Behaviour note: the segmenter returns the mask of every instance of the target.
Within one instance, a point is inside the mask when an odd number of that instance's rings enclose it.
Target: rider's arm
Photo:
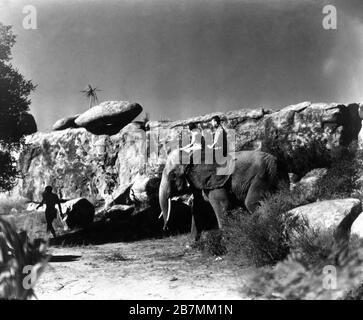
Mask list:
[[[219,145],[219,141],[221,133],[220,130],[217,130],[215,133],[214,137],[213,142],[212,144],[207,146],[208,148],[213,149],[218,143]]]

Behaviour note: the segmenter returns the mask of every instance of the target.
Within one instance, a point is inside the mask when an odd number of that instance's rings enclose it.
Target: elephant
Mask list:
[[[260,202],[266,194],[274,192],[284,183],[289,184],[289,177],[287,172],[281,162],[274,156],[270,154],[259,150],[235,152],[233,157],[234,165],[229,175],[216,175],[215,165],[213,171],[210,164],[180,164],[180,154],[183,150],[175,150],[169,154],[163,171],[159,189],[159,202],[161,210],[160,217],[164,218],[164,231],[167,231],[167,226],[170,214],[171,198],[175,196],[191,192],[194,197],[192,208],[192,223],[191,234],[193,239],[197,241],[203,229],[203,219],[198,211],[199,204],[203,201],[203,198],[209,202],[214,212],[217,223],[219,229],[222,229],[222,218],[232,206],[244,206],[251,214],[255,211]],[[202,183],[199,178],[203,179]]]

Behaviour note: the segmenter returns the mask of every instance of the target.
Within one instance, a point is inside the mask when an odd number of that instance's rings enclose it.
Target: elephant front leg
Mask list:
[[[223,225],[223,218],[225,217],[230,206],[230,204],[226,190],[223,188],[219,189],[215,189],[210,191],[208,195],[208,198],[210,203],[213,208],[218,224],[219,229],[222,229]]]
[[[201,231],[199,230],[198,229],[196,225],[194,215],[192,215],[191,230],[191,237],[192,241],[196,242],[197,241],[200,239]]]
[[[202,192],[198,190],[198,191],[193,192],[193,196],[192,211],[191,234],[191,240],[194,241],[198,241],[200,238],[201,233],[203,228],[202,227],[203,223],[201,217],[201,212],[203,205],[204,200],[203,197]]]

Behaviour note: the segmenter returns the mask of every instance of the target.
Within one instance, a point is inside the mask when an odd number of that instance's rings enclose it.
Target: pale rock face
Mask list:
[[[136,182],[136,190],[143,190],[144,184],[138,177],[141,171],[148,177],[160,177],[169,152],[179,141],[182,132],[189,123],[196,123],[205,129],[213,115],[217,114],[221,117],[223,126],[228,130],[234,130],[236,151],[243,150],[253,150],[258,148],[276,155],[283,160],[289,172],[296,174],[298,178],[315,168],[327,165],[333,161],[337,151],[357,138],[360,127],[360,121],[357,104],[346,105],[304,102],[297,105],[287,107],[279,111],[275,111],[261,108],[249,110],[245,109],[223,113],[216,113],[193,118],[188,120],[171,122],[148,122],[149,131],[144,131],[137,126],[130,124],[114,135],[95,135],[83,128],[69,129],[47,133],[36,133],[27,137],[28,146],[23,151],[19,158],[19,167],[23,176],[17,187],[17,192],[32,200],[39,200],[46,184],[52,185],[57,193],[67,199],[86,197],[92,200],[104,200],[110,204],[125,190]],[[158,183],[156,179],[153,187],[158,188]],[[145,198],[142,191],[140,197]]]
[[[149,180],[149,179],[146,175],[142,175],[138,173],[135,177],[135,181],[132,186],[130,190],[130,199],[136,202],[141,201],[139,202],[147,201],[147,199],[146,186]]]
[[[341,199],[320,201],[295,208],[288,212],[294,217],[297,217],[298,219],[305,218],[311,227],[323,230],[327,230],[334,227],[337,238],[345,240],[349,239],[352,225],[362,211],[362,205],[359,199],[349,198],[347,199]]]

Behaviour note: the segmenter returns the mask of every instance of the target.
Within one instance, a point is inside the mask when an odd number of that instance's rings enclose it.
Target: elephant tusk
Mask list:
[[[169,197],[168,202],[168,209],[166,222],[166,224],[169,220],[171,209],[171,200]]]
[[[158,219],[161,219],[163,215],[163,213],[162,211],[158,217]]]

